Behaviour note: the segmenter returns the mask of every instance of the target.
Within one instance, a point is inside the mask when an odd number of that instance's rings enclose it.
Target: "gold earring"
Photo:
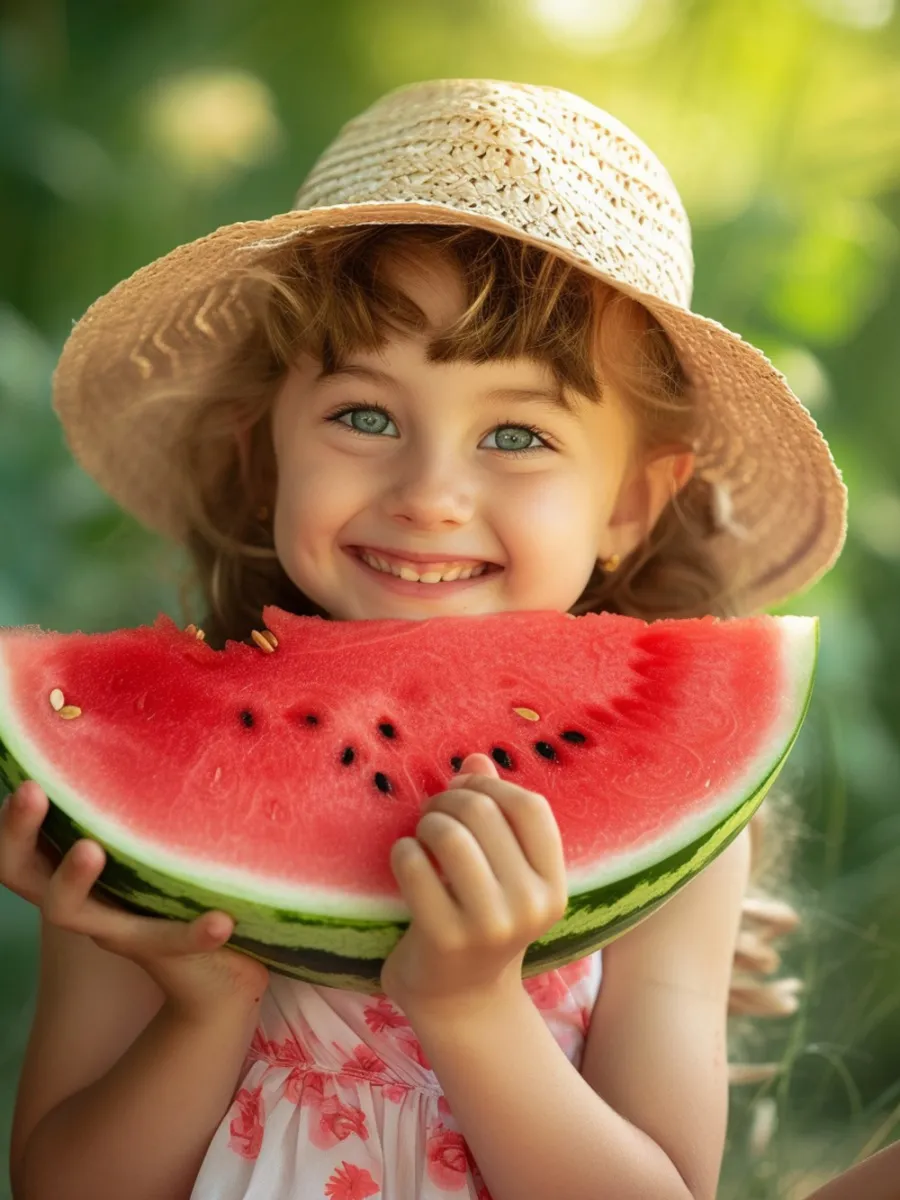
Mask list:
[[[269,508],[265,505],[261,505],[256,511],[256,516],[259,521],[265,521],[269,515]]]
[[[619,567],[621,560],[620,556],[617,554],[613,554],[608,558],[599,560],[599,564],[602,570],[607,573],[612,573]]]

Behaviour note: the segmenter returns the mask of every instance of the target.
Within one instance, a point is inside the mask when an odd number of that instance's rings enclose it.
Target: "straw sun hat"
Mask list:
[[[72,331],[54,376],[54,404],[75,457],[109,494],[148,526],[178,539],[185,532],[170,465],[188,400],[141,409],[133,405],[156,383],[170,378],[192,362],[226,354],[251,321],[236,278],[247,265],[272,258],[298,234],[318,227],[369,224],[466,224],[524,240],[553,252],[641,302],[663,326],[677,351],[698,405],[697,472],[714,486],[712,551],[755,608],[771,606],[813,582],[834,563],[845,537],[846,494],[826,444],[809,414],[763,354],[714,321],[690,312],[693,266],[688,221],[673,183],[653,153],[621,123],[584,100],[558,89],[480,80],[444,80],[413,85],[390,93],[344,127],[311,170],[290,213],[220,228],[143,268],[96,301]]]

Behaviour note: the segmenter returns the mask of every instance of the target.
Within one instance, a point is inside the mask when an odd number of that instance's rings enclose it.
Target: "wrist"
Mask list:
[[[522,984],[521,975],[518,971],[514,974],[503,975],[492,981],[469,989],[445,994],[419,995],[392,997],[415,1026],[433,1022],[445,1028],[455,1021],[469,1023],[480,1018],[491,1019],[495,1014],[508,1012],[510,1008],[529,998]]]
[[[257,1019],[264,989],[260,989],[259,994],[239,994],[221,996],[214,999],[207,997],[200,999],[170,995],[166,997],[161,1010],[173,1023],[184,1026],[205,1027],[216,1024],[230,1027],[253,1026]]]

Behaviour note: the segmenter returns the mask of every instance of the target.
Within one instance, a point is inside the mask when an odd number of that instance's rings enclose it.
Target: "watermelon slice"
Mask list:
[[[381,965],[409,919],[389,867],[389,848],[398,837],[413,834],[424,798],[444,789],[467,752],[490,753],[502,777],[544,794],[553,806],[565,847],[570,899],[566,916],[526,952],[525,975],[560,966],[602,945],[656,908],[716,856],[746,824],[780,769],[797,734],[809,703],[817,649],[818,622],[797,617],[645,622],[620,616],[527,612],[420,620],[323,621],[269,608],[264,615],[273,637],[216,651],[163,616],[152,626],[97,635],[45,633],[28,629],[0,631],[0,775],[10,788],[33,776],[53,800],[44,832],[60,851],[82,835],[97,839],[108,853],[102,884],[130,907],[186,920],[211,907],[222,907],[237,919],[233,943],[281,972],[318,983],[377,992]]]

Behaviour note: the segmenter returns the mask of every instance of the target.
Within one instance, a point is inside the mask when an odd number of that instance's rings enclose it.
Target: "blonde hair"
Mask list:
[[[273,397],[290,363],[305,351],[331,370],[353,351],[379,349],[392,333],[427,333],[426,315],[393,281],[385,265],[431,253],[457,268],[465,289],[466,307],[452,327],[434,335],[427,347],[432,362],[479,361],[527,356],[549,365],[559,385],[599,402],[608,381],[636,414],[642,450],[693,443],[695,413],[688,384],[665,332],[640,304],[549,253],[517,240],[466,227],[368,226],[312,232],[274,253],[268,262],[246,270],[246,301],[256,315],[249,334],[231,349],[227,360],[190,377],[191,412],[181,442],[182,503],[188,519],[187,543],[206,613],[200,618],[212,645],[249,638],[267,603],[301,614],[328,616],[295,586],[281,567],[272,543],[271,518],[276,480],[269,416]],[[611,574],[597,567],[571,612],[610,611],[645,618],[740,615],[741,601],[717,569],[706,540],[717,530],[715,497],[703,479],[695,477],[673,498],[640,546]],[[753,887],[744,904],[728,1010],[734,1014],[781,1015],[795,1010],[796,980],[760,981],[779,966],[772,940],[797,925],[794,909],[757,891],[765,861],[763,833],[774,818],[785,829],[785,817],[771,808],[751,821]]]

